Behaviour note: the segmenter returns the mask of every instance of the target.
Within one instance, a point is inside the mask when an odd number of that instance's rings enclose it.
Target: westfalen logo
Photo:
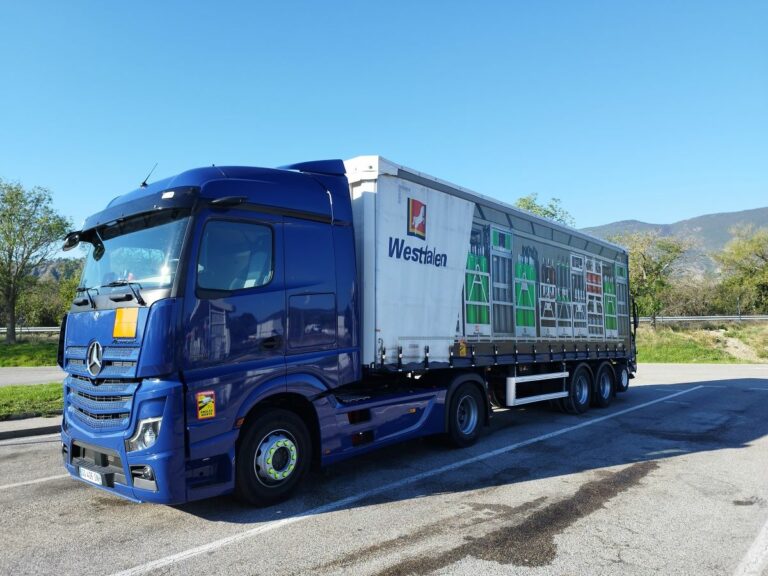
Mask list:
[[[408,213],[407,234],[424,240],[426,239],[426,204],[423,203],[415,199],[408,198]]]

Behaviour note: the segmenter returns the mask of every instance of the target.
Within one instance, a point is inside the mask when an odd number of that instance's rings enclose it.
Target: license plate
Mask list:
[[[79,468],[79,473],[80,477],[86,480],[95,484],[102,485],[102,476],[98,473],[85,468]]]

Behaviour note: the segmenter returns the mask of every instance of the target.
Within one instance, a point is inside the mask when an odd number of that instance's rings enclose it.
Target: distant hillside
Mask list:
[[[41,280],[51,280],[56,281],[69,279],[73,277],[79,277],[82,270],[83,263],[83,259],[63,258],[56,258],[45,262],[33,270],[32,275]]]
[[[621,221],[594,227],[584,228],[583,231],[599,237],[606,238],[623,233],[646,232],[656,231],[663,236],[677,236],[692,240],[694,247],[686,257],[686,266],[699,272],[715,270],[716,266],[711,257],[712,253],[720,251],[731,238],[730,229],[740,225],[752,225],[757,228],[768,227],[768,207],[736,212],[709,214],[669,224],[655,224],[632,220]]]

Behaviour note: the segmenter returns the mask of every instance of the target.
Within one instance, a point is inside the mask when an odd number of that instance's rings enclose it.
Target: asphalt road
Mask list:
[[[63,382],[65,374],[57,365],[52,367],[6,367],[0,368],[0,387],[12,385],[20,385],[37,384],[55,382]]]
[[[62,475],[56,437],[0,442],[0,511],[1,535],[0,574],[266,574],[273,576],[304,574],[404,575],[409,574],[636,575],[653,574],[696,575],[767,574],[768,546],[768,366],[680,366],[644,365],[627,394],[620,395],[610,407],[578,417],[561,414],[543,406],[496,413],[492,427],[477,445],[467,450],[450,450],[431,440],[415,441],[313,473],[299,496],[280,506],[264,509],[246,509],[227,497],[177,507],[132,504]]]

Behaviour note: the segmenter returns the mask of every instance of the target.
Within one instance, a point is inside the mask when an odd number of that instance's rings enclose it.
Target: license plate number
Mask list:
[[[102,479],[101,474],[98,473],[85,468],[79,468],[79,473],[80,477],[86,480],[95,484],[102,485]]]

